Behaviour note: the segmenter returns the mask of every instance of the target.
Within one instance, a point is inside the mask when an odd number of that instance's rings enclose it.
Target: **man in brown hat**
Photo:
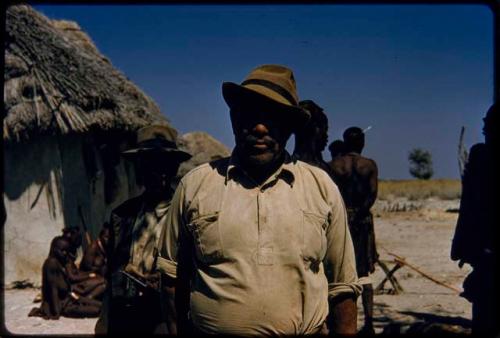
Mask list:
[[[463,285],[464,292],[460,295],[472,303],[472,333],[479,336],[499,336],[500,330],[498,304],[499,293],[500,269],[499,255],[500,247],[498,232],[498,197],[499,175],[498,166],[496,161],[499,153],[500,104],[496,103],[489,108],[484,120],[483,133],[485,137],[485,142],[476,144],[471,147],[462,182],[462,191],[459,215],[452,244],[451,253],[452,260],[458,260],[460,268],[466,263],[472,266],[473,270],[466,278]]]
[[[121,334],[135,334],[168,333],[167,327],[160,295],[159,273],[155,271],[156,250],[159,233],[169,207],[172,194],[171,181],[175,177],[180,163],[190,158],[189,154],[178,149],[176,143],[176,130],[162,125],[143,127],[138,131],[136,148],[125,151],[122,155],[135,162],[139,181],[145,188],[143,194],[125,202],[112,211],[110,219],[110,242],[107,248],[108,264],[108,288],[101,317],[96,326],[96,333]]]
[[[370,209],[376,200],[378,188],[378,170],[375,161],[361,155],[365,142],[364,131],[358,127],[350,127],[344,131],[343,135],[345,151],[344,155],[334,158],[330,163],[334,181],[338,185],[347,209],[349,227],[355,249],[357,273],[363,286],[362,300],[365,318],[365,325],[360,333],[365,334],[374,334],[373,321],[373,289],[369,274],[374,272],[375,264],[378,259],[378,254],[376,250],[373,218]]]
[[[263,335],[314,334],[322,331],[330,313],[332,331],[353,334],[356,330],[356,298],[362,291],[357,279],[353,246],[348,230],[346,214],[339,191],[325,171],[300,161],[293,161],[285,150],[286,143],[293,131],[308,121],[309,115],[299,106],[294,77],[291,70],[279,65],[265,65],[255,68],[241,85],[228,82],[223,83],[223,96],[230,108],[230,114],[236,145],[230,157],[199,166],[184,176],[175,192],[160,240],[158,269],[171,279],[177,279],[176,298],[179,333],[187,333],[189,326],[197,333],[248,335]]]

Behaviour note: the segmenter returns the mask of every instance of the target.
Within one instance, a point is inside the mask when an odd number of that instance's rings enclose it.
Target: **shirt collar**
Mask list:
[[[291,157],[287,151],[285,151],[285,160],[283,164],[270,176],[268,180],[261,185],[264,186],[270,182],[281,178],[292,187],[295,180],[295,177],[293,171],[293,167],[297,160]],[[239,162],[238,157],[233,150],[229,161],[226,172],[225,180],[225,184],[227,184],[228,180],[235,177],[234,174],[239,171],[241,171],[241,165]]]
[[[157,218],[158,219],[162,218],[165,215],[169,208],[171,203],[170,199],[167,201],[163,201],[158,204],[155,208],[155,214]]]
[[[157,219],[161,218],[165,215],[169,208],[171,203],[171,199],[173,194],[173,190],[171,188],[168,193],[168,195],[165,200],[162,201],[155,205],[153,210]],[[146,210],[151,210],[153,206],[147,206],[148,203],[144,200],[141,213],[142,213]]]

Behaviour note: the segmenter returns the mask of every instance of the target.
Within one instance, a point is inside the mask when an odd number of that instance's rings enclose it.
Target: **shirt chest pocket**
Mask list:
[[[325,256],[327,247],[326,230],[328,222],[328,216],[304,211],[303,214],[303,238],[302,255],[305,263],[312,270],[319,270],[319,265]]]
[[[222,260],[223,254],[221,238],[219,222],[219,211],[205,215],[199,216],[192,220],[187,226],[193,237],[196,256],[198,260],[207,264],[212,264]]]

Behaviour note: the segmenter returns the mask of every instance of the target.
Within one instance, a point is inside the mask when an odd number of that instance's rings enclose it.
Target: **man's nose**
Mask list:
[[[266,135],[270,132],[269,131],[266,125],[262,123],[257,123],[253,128],[252,130],[254,134],[261,135]]]

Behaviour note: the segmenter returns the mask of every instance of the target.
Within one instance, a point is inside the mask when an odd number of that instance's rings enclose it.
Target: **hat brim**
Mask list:
[[[257,103],[274,107],[273,112],[279,113],[283,114],[283,118],[291,123],[294,129],[304,125],[310,118],[310,114],[300,107],[282,103],[258,92],[235,83],[231,82],[223,82],[222,91],[224,99],[229,107],[233,108],[250,103]]]
[[[140,148],[135,148],[124,151],[120,154],[128,159],[133,159],[142,154],[153,154],[158,156],[162,156],[170,158],[179,162],[183,162],[188,160],[192,158],[192,155],[188,153],[181,150],[169,148],[149,147],[138,147]]]

